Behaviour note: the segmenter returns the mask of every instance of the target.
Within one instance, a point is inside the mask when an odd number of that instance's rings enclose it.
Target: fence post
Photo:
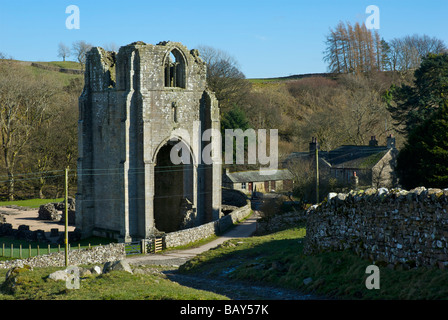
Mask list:
[[[142,254],[146,254],[147,252],[146,241],[147,243],[146,239],[141,239],[141,252]]]
[[[49,255],[51,250],[50,249],[50,244],[48,244],[48,253]]]
[[[68,264],[68,254],[70,249],[68,241],[68,172],[69,168],[67,167],[65,170],[65,265],[67,268]]]
[[[29,250],[28,254],[28,258],[32,257],[31,256],[31,244],[29,244],[28,250],[29,248],[28,252]]]
[[[10,257],[13,258],[13,244],[11,244]]]
[[[21,260],[22,258],[22,244],[20,244],[19,247],[19,256]]]
[[[38,244],[37,246],[37,256],[41,255],[40,254],[40,249]]]
[[[2,256],[5,256],[5,245],[3,242],[2,247]]]

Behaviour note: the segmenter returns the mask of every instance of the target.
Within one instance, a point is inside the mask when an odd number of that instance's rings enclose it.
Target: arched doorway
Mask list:
[[[154,199],[154,212],[155,226],[157,230],[165,232],[172,232],[189,226],[195,218],[196,211],[194,207],[193,190],[193,169],[192,158],[188,148],[183,142],[177,141],[169,141],[157,152],[154,181],[155,194]],[[171,152],[178,152],[172,148],[177,145],[183,145],[178,154],[182,152],[188,152],[188,155],[179,155],[180,158],[189,160],[179,164],[174,164],[171,158]]]

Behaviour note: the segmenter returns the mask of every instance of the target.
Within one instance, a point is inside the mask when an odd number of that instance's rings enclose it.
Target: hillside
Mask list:
[[[366,74],[332,74],[328,73],[314,74],[302,74],[285,77],[258,79],[248,79],[252,86],[251,92],[247,99],[241,106],[246,114],[251,126],[256,129],[278,129],[280,138],[279,145],[279,154],[283,155],[299,151],[307,151],[309,143],[313,136],[317,138],[323,150],[331,150],[345,144],[360,145],[367,145],[371,136],[376,136],[379,141],[380,145],[385,144],[387,135],[395,134],[398,148],[402,147],[404,140],[395,130],[392,119],[386,107],[384,96],[393,84],[398,86],[403,83],[410,83],[413,74],[402,74],[390,72],[377,72]]]
[[[53,78],[60,83],[64,85],[68,85],[72,79],[83,79],[83,74],[80,68],[80,64],[76,62],[72,61],[68,61],[34,62],[29,61],[9,60],[0,59],[0,64],[12,64],[17,66],[21,66],[32,74],[38,77],[44,76]]]

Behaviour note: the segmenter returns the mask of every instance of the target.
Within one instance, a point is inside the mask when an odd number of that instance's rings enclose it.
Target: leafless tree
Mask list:
[[[326,47],[324,59],[329,64],[328,71],[336,73],[357,73],[361,72],[381,70],[384,63],[383,59],[384,43],[376,30],[374,31],[367,29],[365,25],[357,23],[353,26],[349,23],[340,22],[334,29],[331,29],[326,39]]]
[[[6,56],[8,55],[3,52],[0,52],[0,59],[5,60],[11,60],[14,58],[11,56]]]
[[[119,46],[114,42],[110,42],[104,45],[104,49],[107,51],[111,51],[118,52],[119,48]]]
[[[66,58],[70,56],[71,52],[70,53],[70,48],[63,43],[61,41],[58,46],[58,57],[60,57],[64,60],[62,61],[66,61]]]
[[[86,54],[92,47],[92,45],[83,40],[79,40],[79,41],[74,42],[72,46],[72,49],[77,59],[81,66],[81,68],[83,71],[86,60]]]
[[[389,42],[390,48],[390,56],[389,58],[392,66],[392,70],[397,71],[406,71],[415,69],[419,67],[423,57],[430,53],[438,54],[445,52],[447,48],[443,41],[435,37],[430,37],[426,35],[421,35],[415,34],[411,36],[410,35],[400,38],[394,38]]]
[[[225,51],[208,46],[199,46],[200,57],[207,63],[207,81],[208,85],[215,93],[217,98],[220,102],[220,106],[225,110],[232,106],[234,104],[241,105],[249,93],[251,85],[246,79],[244,73],[241,71],[237,60],[230,55]]]
[[[358,145],[366,145],[368,137],[375,135],[379,137],[386,134],[384,124],[385,118],[388,114],[386,106],[381,97],[382,92],[381,88],[375,86],[371,80],[363,75],[354,75],[350,74],[342,77],[345,89],[346,103],[345,107],[341,112],[341,116],[344,122],[344,126],[348,142]]]
[[[18,66],[10,65],[0,65],[2,77],[0,77],[0,125],[1,149],[8,178],[8,199],[14,200],[15,184],[15,168],[18,158],[37,129],[40,125],[47,117],[51,116],[48,112],[53,98],[56,93],[55,86],[50,84],[45,78],[35,79]]]

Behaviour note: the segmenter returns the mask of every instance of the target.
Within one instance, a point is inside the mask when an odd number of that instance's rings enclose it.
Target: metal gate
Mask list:
[[[139,241],[134,242],[126,243],[125,248],[126,255],[140,254],[142,253],[141,242]]]

